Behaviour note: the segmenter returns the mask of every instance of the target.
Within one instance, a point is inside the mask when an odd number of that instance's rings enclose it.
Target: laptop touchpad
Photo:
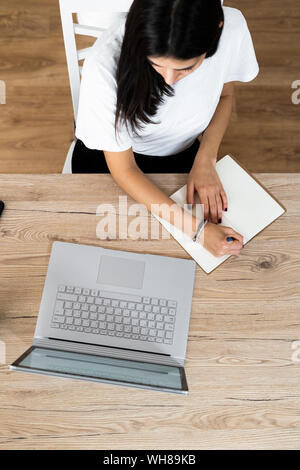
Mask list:
[[[145,268],[145,262],[125,258],[102,255],[100,260],[99,273],[98,271],[97,283],[102,283],[116,286],[133,288],[138,289],[142,288]]]

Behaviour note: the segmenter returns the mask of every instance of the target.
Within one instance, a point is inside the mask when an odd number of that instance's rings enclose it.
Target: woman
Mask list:
[[[246,22],[241,12],[233,8],[223,7],[220,0],[134,0],[127,17],[114,23],[96,42],[83,68],[76,132],[77,141],[72,160],[73,173],[97,173],[110,172],[117,184],[128,194],[151,211],[178,227],[178,215],[191,218],[181,229],[192,238],[202,228],[204,236],[204,247],[216,256],[229,254],[238,255],[243,247],[243,237],[232,229],[219,225],[222,221],[222,212],[227,210],[227,198],[216,170],[217,154],[231,115],[235,81],[249,81],[257,77],[258,67],[252,41]],[[171,209],[175,204],[145,175],[149,173],[188,173],[187,186],[187,204],[194,204],[196,192],[204,209],[205,227],[201,218],[185,213],[178,207],[168,215],[158,208],[166,204]]]

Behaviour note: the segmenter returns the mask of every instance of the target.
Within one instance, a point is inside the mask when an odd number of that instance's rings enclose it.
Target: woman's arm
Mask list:
[[[213,117],[209,125],[204,132],[203,137],[199,136],[200,146],[196,158],[211,158],[215,163],[217,159],[217,154],[221,143],[229,123],[232,111],[232,107],[234,91],[234,82],[231,82],[224,85],[220,100]]]
[[[199,137],[200,142],[200,146],[195,159],[194,164],[188,179],[188,186],[187,199],[189,204],[194,204],[194,192],[197,191],[200,201],[204,206],[204,214],[207,219],[210,213],[212,222],[216,223],[222,219],[222,210],[227,209],[227,200],[226,195],[216,171],[216,164],[218,151],[226,130],[228,126],[232,110],[232,106],[234,90],[234,81],[224,85],[218,106],[210,123],[202,137]]]
[[[198,219],[185,211],[170,198],[145,175],[136,164],[132,148],[123,152],[110,152],[104,151],[106,161],[112,176],[118,185],[137,202],[146,206],[149,211],[167,221],[191,237],[195,233],[201,219]],[[231,229],[226,227],[217,227],[212,224],[207,224],[204,230],[204,246],[216,256],[221,256],[224,254],[231,254],[238,255],[242,247],[242,237]],[[231,243],[226,243],[226,236],[236,237],[238,239]],[[184,225],[181,223],[184,219]]]
[[[137,202],[147,207],[148,211],[162,218],[186,233],[187,235],[192,236],[195,232],[201,219],[198,219],[185,211],[170,198],[144,174],[136,164],[132,148],[122,152],[112,152],[104,151],[106,161],[112,176],[117,184],[129,195]],[[183,227],[183,219],[185,223]]]

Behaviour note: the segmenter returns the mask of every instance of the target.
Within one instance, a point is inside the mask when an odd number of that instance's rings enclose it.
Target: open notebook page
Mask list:
[[[244,236],[244,245],[261,231],[285,212],[285,209],[278,204],[266,190],[255,181],[234,159],[228,155],[217,162],[216,168],[228,199],[228,212],[223,212],[221,225],[231,227],[240,234]],[[209,273],[231,256],[229,255],[217,258],[199,244],[194,242],[180,230],[159,217],[155,216],[161,223],[193,258],[202,268],[205,272]],[[170,196],[176,203],[182,207],[187,203],[186,195],[187,189],[186,185]],[[196,194],[195,203],[200,202]]]

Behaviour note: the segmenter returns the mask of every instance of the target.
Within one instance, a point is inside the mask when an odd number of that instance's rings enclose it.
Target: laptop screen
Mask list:
[[[100,356],[74,352],[42,348],[33,346],[11,366],[30,372],[34,372],[94,380],[102,382],[115,383],[159,390],[181,393],[187,392],[187,387],[184,369],[180,367],[156,364],[130,360],[118,359],[110,357]]]

